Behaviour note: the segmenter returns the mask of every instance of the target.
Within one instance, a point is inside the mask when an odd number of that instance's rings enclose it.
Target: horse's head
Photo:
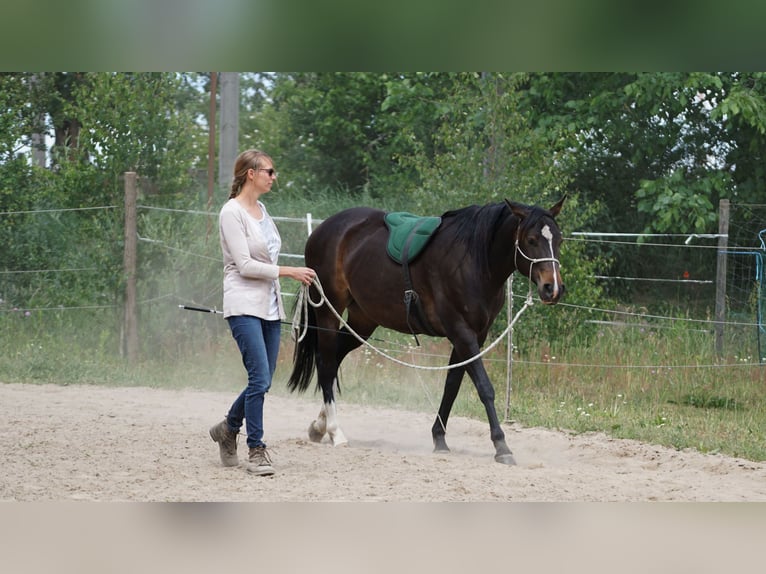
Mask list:
[[[514,262],[517,269],[532,280],[537,286],[539,297],[544,304],[556,304],[564,294],[565,287],[560,274],[559,257],[562,235],[554,219],[560,211],[566,196],[548,210],[506,201],[513,214],[519,218],[514,247]]]

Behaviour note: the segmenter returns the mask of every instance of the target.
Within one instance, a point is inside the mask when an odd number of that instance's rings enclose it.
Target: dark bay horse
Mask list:
[[[546,304],[556,304],[565,292],[558,261],[562,237],[555,220],[564,202],[563,198],[548,210],[509,201],[448,211],[425,249],[409,266],[410,282],[406,281],[401,266],[390,258],[386,250],[388,235],[384,211],[363,207],[347,209],[328,218],[313,231],[305,245],[305,264],[315,270],[326,299],[340,315],[346,310],[348,326],[365,340],[380,326],[406,333],[424,333],[447,338],[453,346],[448,363],[456,364],[477,356],[493,322],[505,302],[505,282],[516,268],[536,285],[540,300]],[[319,443],[327,432],[334,446],[347,442],[337,420],[334,386],[340,364],[348,353],[363,344],[344,327],[339,329],[341,323],[329,307],[324,304],[317,307],[309,306],[302,311],[301,323],[309,325],[305,336],[296,343],[293,370],[287,386],[292,390],[306,391],[316,370],[324,401],[318,418],[309,425],[310,439]],[[445,438],[447,421],[465,373],[469,375],[487,412],[496,461],[515,465],[494,407],[495,392],[481,359],[477,359],[465,365],[448,370],[442,399],[432,431],[435,451],[449,451]],[[419,300],[419,314],[415,317],[402,296],[407,289],[415,291]],[[316,285],[312,285],[309,292],[312,302],[320,299]]]

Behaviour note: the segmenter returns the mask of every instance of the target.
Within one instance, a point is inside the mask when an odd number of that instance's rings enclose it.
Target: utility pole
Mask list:
[[[209,113],[208,128],[209,132],[208,143],[208,164],[207,168],[208,202],[208,210],[212,209],[215,183],[215,145],[216,123],[216,108],[217,84],[218,72],[210,72],[210,92]]]
[[[220,74],[221,85],[220,90],[221,96],[220,119],[219,168],[219,186],[227,190],[231,183],[235,159],[239,152],[238,145],[239,104],[240,100],[239,87],[239,73],[224,72]]]
[[[37,128],[43,126],[44,120],[43,116],[38,116],[34,133],[31,134],[32,154],[33,164],[44,169],[46,166],[46,159],[45,138],[44,134],[37,131]],[[33,90],[37,89],[37,85],[44,73],[32,74],[30,83]]]

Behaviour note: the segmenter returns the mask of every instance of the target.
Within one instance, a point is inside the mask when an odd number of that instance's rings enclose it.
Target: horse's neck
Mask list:
[[[516,216],[509,214],[500,225],[489,247],[488,256],[490,274],[493,283],[502,286],[515,269],[515,262],[514,258],[515,246],[515,240],[519,221]]]

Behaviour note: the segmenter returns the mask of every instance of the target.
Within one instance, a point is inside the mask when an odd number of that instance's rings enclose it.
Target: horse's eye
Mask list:
[[[527,242],[529,245],[529,246],[533,247],[537,245],[537,239],[534,237],[527,237]]]

